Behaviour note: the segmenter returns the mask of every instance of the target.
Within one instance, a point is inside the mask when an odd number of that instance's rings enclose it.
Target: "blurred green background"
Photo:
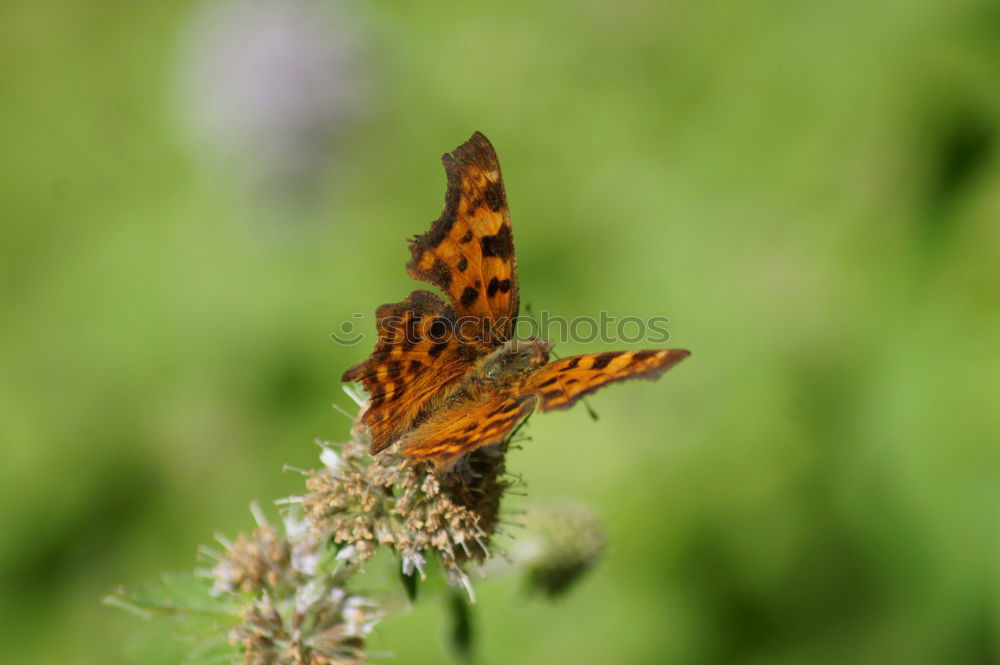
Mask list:
[[[1000,410],[1000,7],[984,0],[695,2],[319,3],[133,3],[8,1],[0,11],[0,436],[3,446],[0,650],[6,663],[123,663],[139,620],[98,604],[102,593],[194,565],[196,545],[252,525],[246,503],[297,493],[303,478],[281,466],[316,467],[315,438],[343,439],[349,424],[329,404],[349,405],[337,378],[371,346],[339,347],[328,336],[352,315],[408,294],[405,236],[424,231],[441,209],[445,179],[437,158],[479,129],[492,139],[501,158],[513,217],[524,302],[558,315],[670,316],[671,343],[695,354],[656,384],[625,384],[594,397],[597,424],[581,409],[531,419],[532,442],[508,460],[534,497],[580,497],[598,509],[611,532],[608,556],[574,593],[556,605],[523,601],[512,578],[483,583],[476,617],[482,663],[995,663],[1000,661],[997,549]],[[442,608],[431,602],[383,624],[371,645],[402,663],[441,663]],[[563,354],[605,347],[568,344]]]

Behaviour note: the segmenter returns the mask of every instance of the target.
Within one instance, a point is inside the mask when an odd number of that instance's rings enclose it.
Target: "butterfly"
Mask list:
[[[448,180],[444,211],[427,233],[410,238],[409,276],[438,288],[448,301],[427,290],[415,290],[401,302],[383,305],[376,310],[378,341],[370,357],[346,370],[341,381],[362,383],[370,397],[361,419],[370,434],[372,456],[395,445],[411,463],[428,462],[438,474],[450,470],[463,456],[479,448],[503,441],[535,408],[545,411],[567,408],[605,385],[632,378],[654,379],[690,354],[680,349],[629,350],[586,354],[548,362],[552,343],[541,338],[517,339],[514,334],[519,310],[519,290],[511,223],[499,164],[493,145],[478,131],[469,140],[442,158]]]

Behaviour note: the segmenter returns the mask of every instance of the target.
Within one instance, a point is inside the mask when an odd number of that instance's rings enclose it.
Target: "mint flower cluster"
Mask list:
[[[256,504],[251,505],[257,528],[230,540],[217,535],[221,548],[203,547],[200,552],[209,565],[188,575],[165,575],[159,582],[110,594],[105,601],[149,618],[169,618],[169,637],[187,636],[193,645],[184,662],[189,665],[226,663],[252,665],[355,665],[369,661],[368,637],[385,615],[406,610],[416,596],[417,584],[435,575],[454,588],[448,607],[459,608],[475,601],[473,578],[520,572],[529,590],[548,597],[562,594],[599,560],[605,545],[604,530],[590,511],[572,502],[547,502],[519,510],[520,523],[502,552],[494,542],[501,529],[501,504],[506,490],[520,483],[506,472],[506,454],[513,439],[472,453],[447,474],[437,475],[389,450],[374,458],[367,453],[369,443],[363,428],[356,421],[349,440],[343,443],[321,442],[320,469],[306,472],[305,493],[278,501],[282,518],[274,525]],[[403,581],[398,593],[360,591],[367,577],[384,573],[388,561]]]

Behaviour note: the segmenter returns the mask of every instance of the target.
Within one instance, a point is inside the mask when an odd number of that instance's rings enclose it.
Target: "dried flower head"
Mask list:
[[[317,533],[332,537],[335,542],[345,545],[339,556],[353,562],[365,561],[373,556],[378,546],[391,546],[402,558],[403,573],[409,575],[416,571],[423,576],[425,563],[430,555],[436,556],[449,578],[465,585],[469,584],[462,565],[467,559],[482,560],[490,555],[489,542],[495,523],[495,507],[500,500],[490,500],[471,487],[447,484],[433,474],[416,469],[399,457],[384,454],[375,459],[368,457],[364,444],[355,439],[342,445],[339,457],[330,447],[324,450],[325,467],[310,474],[307,483],[308,492],[302,501],[307,515]],[[485,507],[489,512],[478,512]]]
[[[365,430],[356,421],[349,442],[322,445],[320,470],[305,472],[307,493],[281,501],[287,507],[280,524],[271,524],[257,505],[250,506],[258,527],[229,541],[219,536],[223,551],[202,550],[213,559],[212,566],[193,575],[169,576],[145,588],[124,589],[107,597],[105,601],[148,617],[159,615],[182,619],[191,635],[203,635],[205,616],[211,617],[213,635],[198,644],[191,656],[211,652],[214,662],[243,662],[247,665],[353,665],[367,662],[366,638],[392,605],[391,598],[380,604],[347,589],[379,547],[399,555],[406,590],[413,599],[417,572],[423,577],[428,561],[439,565],[452,585],[464,587],[474,603],[467,567],[480,564],[479,571],[489,575],[491,569],[526,569],[531,588],[552,597],[562,593],[595,564],[604,548],[604,531],[591,512],[575,504],[555,503],[532,508],[526,515],[525,534],[508,557],[491,557],[501,499],[513,483],[505,473],[505,456],[511,440],[474,451],[444,474],[436,474],[388,450],[372,458]],[[456,593],[452,594],[453,646],[467,656],[472,645],[467,603]]]
[[[290,556],[290,544],[279,536],[273,526],[264,524],[253,531],[251,535],[241,534],[234,540],[212,571],[215,581],[214,592],[231,591],[255,592],[267,587],[276,588],[283,582],[283,576],[288,573],[288,563]]]
[[[471,589],[463,566],[468,561],[481,561],[491,556],[490,543],[498,522],[498,512],[503,494],[511,484],[504,476],[506,443],[477,451],[458,464],[452,472],[439,476],[420,466],[412,466],[403,457],[387,451],[373,459],[367,452],[368,442],[362,428],[354,426],[351,441],[338,445],[340,453],[335,452],[332,444],[324,444],[321,456],[325,468],[311,473],[307,481],[308,493],[301,499],[306,513],[316,532],[344,545],[340,555],[356,563],[373,557],[378,546],[390,546],[400,555],[404,574],[423,573],[427,557],[435,557],[451,581]]]
[[[252,507],[259,526],[249,535],[240,535],[226,548],[209,574],[214,579],[213,593],[246,596],[246,601],[239,612],[239,621],[230,632],[229,641],[242,647],[246,665],[345,665],[365,662],[364,639],[383,615],[376,604],[359,596],[349,594],[344,587],[346,580],[355,571],[326,552],[322,542],[310,529],[295,507],[283,519],[283,533],[269,523],[257,507]]]

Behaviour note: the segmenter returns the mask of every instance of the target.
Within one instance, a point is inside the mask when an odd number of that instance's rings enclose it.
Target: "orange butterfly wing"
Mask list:
[[[442,157],[448,181],[444,210],[428,232],[411,240],[408,273],[441,289],[449,298],[450,306],[429,291],[416,291],[399,303],[383,305],[376,312],[379,340],[371,357],[344,372],[342,381],[361,381],[371,398],[362,418],[372,437],[371,454],[381,451],[426,419],[472,367],[477,359],[511,336],[518,311],[518,285],[511,227],[499,164],[493,146],[478,132],[456,150]]]
[[[683,350],[639,350],[599,353],[570,357],[543,366],[533,373],[513,393],[490,395],[473,404],[461,400],[452,408],[441,411],[401,438],[402,452],[414,462],[430,461],[438,472],[449,469],[458,458],[478,448],[503,441],[518,424],[538,406],[544,411],[569,407],[582,397],[614,382],[635,378],[654,379],[690,354]]]
[[[401,440],[403,453],[414,462],[430,461],[438,472],[451,467],[457,459],[478,448],[502,441],[539,404],[543,411],[569,407],[580,398],[612,382],[633,378],[653,379],[690,354],[682,350],[650,350],[597,353],[567,358],[545,365],[505,391],[474,397],[468,393],[463,380],[481,358],[513,336],[518,310],[519,293],[512,232],[500,167],[493,146],[479,132],[443,159],[448,181],[444,211],[428,232],[410,239],[411,261],[406,265],[409,275],[441,289],[450,304],[428,291],[418,290],[399,303],[383,305],[376,312],[379,338],[371,357],[345,371],[342,381],[361,381],[371,398],[362,418],[372,437],[372,455]]]
[[[519,423],[533,411],[539,401],[535,395],[492,394],[472,404],[464,402],[450,409],[443,410],[400,439],[402,452],[415,463],[426,461],[432,462],[436,472],[447,470],[462,456],[478,448],[503,441]]]
[[[368,428],[372,439],[371,454],[376,453],[386,448],[433,409],[435,398],[446,394],[451,386],[467,372],[476,355],[473,349],[457,343],[450,333],[455,319],[453,310],[437,296],[427,291],[417,290],[400,302],[381,306],[375,311],[379,338],[374,351],[368,358],[345,371],[341,381],[360,381],[371,398],[361,420]]]
[[[512,230],[499,163],[493,147],[485,136],[478,132],[452,153],[442,156],[448,182],[444,211],[428,232],[411,239],[412,260],[406,265],[410,276],[434,285],[446,294],[462,324],[459,332],[465,340],[473,340],[488,347],[494,347],[512,337],[519,307],[519,293]]]
[[[633,378],[655,379],[668,369],[691,354],[687,350],[672,349],[668,350],[651,350],[621,351],[587,354],[565,358],[545,365],[529,377],[524,388],[524,392],[537,393],[541,401],[540,407],[542,411],[567,408],[584,396],[612,383]]]

